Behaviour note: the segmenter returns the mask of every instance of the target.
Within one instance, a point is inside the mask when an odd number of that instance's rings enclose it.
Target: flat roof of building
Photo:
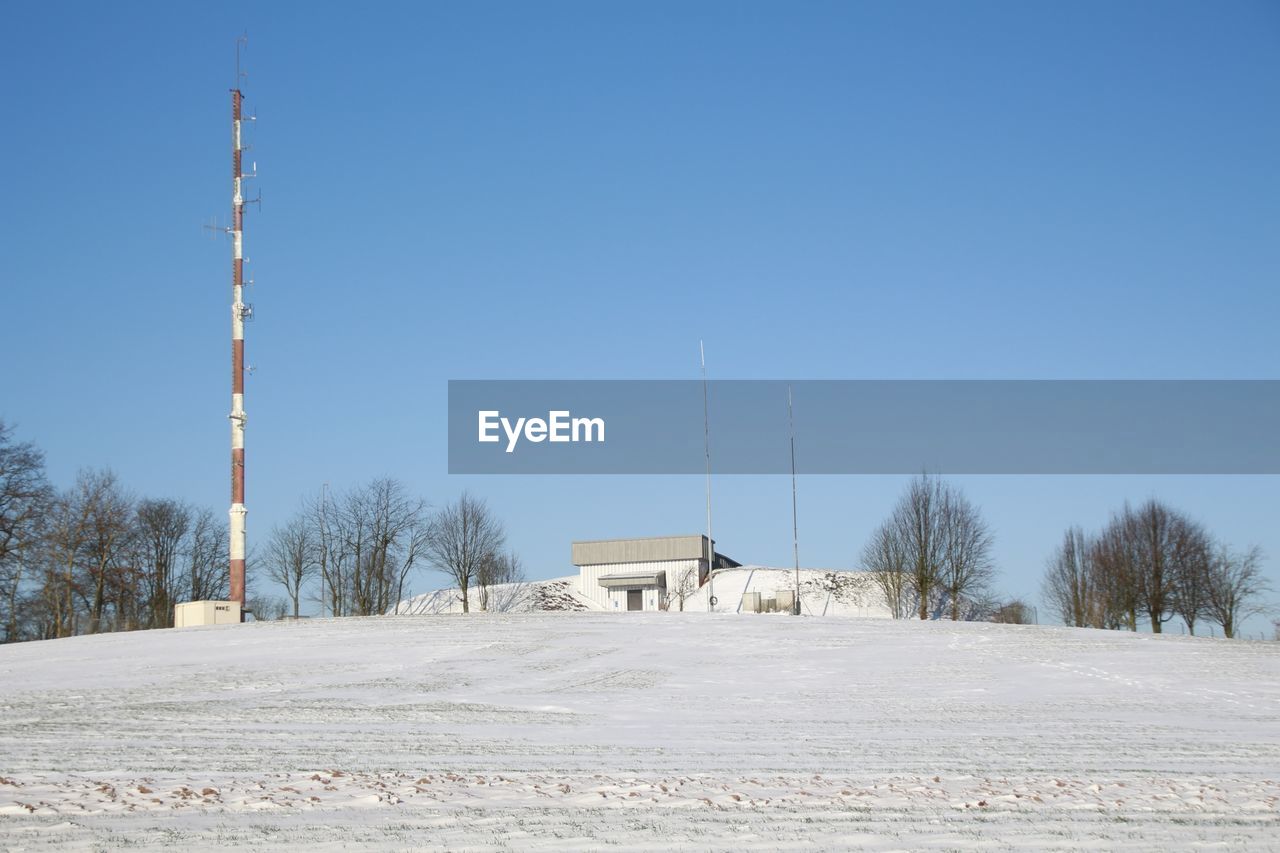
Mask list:
[[[577,566],[706,559],[708,554],[707,537],[701,534],[623,539],[577,541],[572,543],[572,563]]]
[[[629,572],[606,575],[598,579],[599,586],[611,589],[618,588],[629,588],[649,586],[666,587],[666,571],[661,570],[654,572]]]

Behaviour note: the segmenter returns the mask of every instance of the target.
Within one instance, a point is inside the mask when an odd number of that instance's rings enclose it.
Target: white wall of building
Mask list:
[[[175,628],[221,624],[237,624],[241,622],[241,608],[239,603],[234,601],[208,600],[185,602],[175,605]]]
[[[663,561],[580,566],[580,593],[596,601],[609,610],[615,609],[614,601],[620,598],[621,602],[617,609],[626,610],[626,590],[611,591],[600,586],[599,579],[607,575],[665,571],[667,579],[667,591],[669,596],[676,578],[683,572],[692,569],[695,589],[699,559]],[[656,599],[651,607],[646,599],[646,609],[658,609],[659,604]],[[652,590],[645,590],[647,595]]]
[[[607,608],[612,611],[623,612],[627,611],[628,590],[623,588],[602,589],[607,595]],[[643,588],[644,611],[653,611],[659,609],[659,597],[663,591],[653,588]]]

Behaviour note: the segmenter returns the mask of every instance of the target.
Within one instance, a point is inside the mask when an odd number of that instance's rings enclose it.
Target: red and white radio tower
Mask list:
[[[232,224],[230,228],[233,246],[232,292],[232,404],[230,416],[231,426],[231,489],[229,545],[230,598],[244,607],[245,601],[246,508],[245,501],[245,426],[247,418],[244,407],[244,328],[246,319],[251,318],[252,308],[243,301],[243,220],[245,201],[242,191],[242,180],[255,175],[246,175],[242,169],[242,110],[243,94],[239,88],[242,77],[240,69],[240,48],[248,39],[242,36],[237,42],[237,66],[235,87],[231,91],[232,117]]]

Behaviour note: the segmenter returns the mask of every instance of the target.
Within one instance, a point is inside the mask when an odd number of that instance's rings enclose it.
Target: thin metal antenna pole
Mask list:
[[[798,555],[798,525],[795,451],[795,434],[791,386],[788,384],[788,412],[790,431],[791,472],[793,515],[793,553],[795,572],[796,593],[794,607],[794,615],[800,615],[801,611],[800,596],[800,573]]]
[[[713,612],[716,602],[714,592],[714,569],[715,557],[714,540],[712,536],[711,470],[711,462],[709,446],[709,404],[707,378],[705,358],[705,350],[701,339],[699,343],[704,403],[704,446],[706,465],[706,510],[708,549],[708,612]]]
[[[236,38],[236,74],[233,86],[234,89],[239,89],[243,75],[241,69],[241,54],[242,46],[247,44],[248,39],[247,32]]]
[[[327,548],[327,538],[328,534],[327,521],[327,500],[329,484],[326,480],[322,485],[321,518],[321,524],[322,548]],[[327,554],[326,554],[321,573],[320,616],[324,617],[324,609],[327,602],[325,594],[326,580],[325,576],[328,569]]]

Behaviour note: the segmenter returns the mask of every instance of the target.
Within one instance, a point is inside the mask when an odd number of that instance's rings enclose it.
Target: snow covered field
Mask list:
[[[968,849],[1272,848],[1280,845],[1280,644],[1137,635],[1059,628],[756,615],[539,613],[323,620],[107,635],[0,647],[0,849],[272,847],[426,849]]]

